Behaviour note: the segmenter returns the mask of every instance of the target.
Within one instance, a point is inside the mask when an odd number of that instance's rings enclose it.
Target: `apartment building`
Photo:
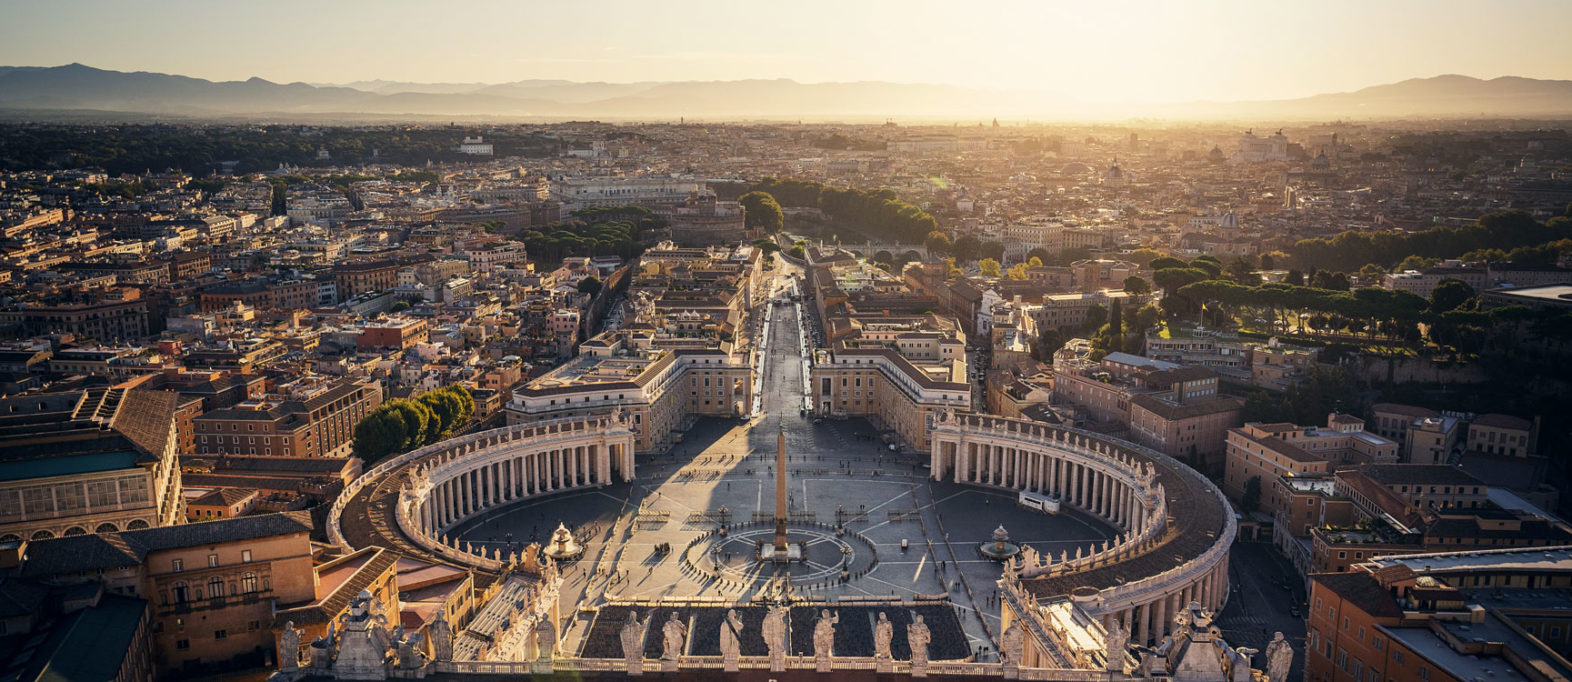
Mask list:
[[[376,379],[336,379],[312,376],[286,383],[260,400],[248,401],[206,413],[192,420],[196,438],[196,452],[200,454],[235,454],[290,457],[347,457],[352,452],[354,426],[383,402],[382,386]]]
[[[1238,424],[1242,401],[1219,393],[1219,374],[1203,367],[1181,367],[1175,364],[1120,352],[1109,353],[1095,362],[1090,340],[1074,338],[1054,355],[1053,403],[1073,407],[1104,430],[1124,428],[1129,439],[1189,462],[1200,470],[1217,469],[1224,447],[1227,429]]]
[[[690,179],[653,176],[609,176],[605,177],[565,177],[552,181],[550,191],[551,198],[561,203],[561,211],[568,212],[591,206],[642,206],[660,212],[669,212],[685,202],[690,195],[705,189],[703,183]]]
[[[64,585],[101,584],[106,592],[140,598],[151,602],[154,663],[159,671],[198,674],[226,665],[257,666],[276,658],[272,627],[274,614],[283,606],[312,601],[315,594],[309,512],[299,511],[252,516],[171,527],[109,532],[29,542],[21,549],[21,563],[12,570],[18,577]]]
[[[0,398],[0,542],[43,539],[174,525],[184,521],[176,429],[177,394],[167,392],[98,387],[84,390]]]
[[[1325,427],[1301,426],[1285,423],[1266,424],[1253,422],[1227,430],[1223,490],[1235,501],[1243,499],[1250,481],[1255,479],[1261,490],[1260,509],[1268,514],[1274,514],[1289,501],[1280,496],[1285,492],[1273,483],[1278,477],[1323,474],[1330,474],[1335,466],[1371,463],[1388,463],[1397,461],[1397,443],[1365,431],[1363,420],[1344,414],[1332,413]]]
[[[952,328],[947,334],[931,328],[923,333],[923,323],[912,321],[862,325],[861,331],[832,343],[831,349],[819,349],[811,373],[812,402],[817,415],[870,417],[900,435],[913,449],[925,452],[929,447],[928,432],[937,411],[971,409],[972,390],[968,380],[963,338]]]
[[[1307,619],[1305,679],[1315,682],[1470,682],[1481,679],[1559,679],[1572,677],[1572,667],[1566,660],[1572,640],[1572,617],[1557,606],[1572,596],[1572,549],[1562,548],[1413,554],[1379,558],[1352,566],[1348,571],[1312,574]]]
[[[397,285],[398,272],[408,264],[392,260],[376,260],[336,264],[333,268],[333,274],[339,299],[346,300],[370,292],[390,289]]]
[[[1572,532],[1562,523],[1527,509],[1505,509],[1490,500],[1486,484],[1455,466],[1384,463],[1341,468],[1330,476],[1280,477],[1276,487],[1292,491],[1283,497],[1275,518],[1283,527],[1274,529],[1274,541],[1287,552],[1301,572],[1341,572],[1374,557],[1451,550],[1459,548],[1548,547],[1572,542]]]
[[[1132,298],[1128,293],[1120,291],[1099,291],[1087,293],[1054,294],[1043,296],[1041,304],[1026,304],[1022,309],[1025,314],[1033,318],[1038,329],[1069,329],[1084,326],[1092,306],[1098,306],[1107,311],[1116,299],[1128,308]]]
[[[1224,450],[1228,429],[1239,423],[1242,400],[1219,394],[1219,375],[1200,366],[1150,372],[1141,377],[1141,383],[1146,392],[1134,394],[1129,399],[1128,425],[1131,440],[1187,462],[1196,469],[1205,472],[1219,467]]]
[[[425,319],[405,317],[397,317],[370,322],[361,327],[360,333],[356,339],[356,348],[363,351],[383,349],[406,350],[429,339],[429,325]]]
[[[114,297],[104,297],[94,302],[49,305],[28,303],[0,312],[0,324],[18,325],[27,335],[39,335],[62,332],[102,341],[142,338],[150,333],[148,314],[149,302],[140,298],[139,293],[133,289],[118,290]]]
[[[652,336],[621,332],[606,332],[581,344],[580,356],[515,389],[505,408],[508,425],[568,417],[602,414],[627,414],[636,435],[635,446],[637,452],[659,452],[673,444],[697,416],[737,417],[749,412],[753,377],[745,358],[717,349],[697,347],[671,350],[654,346]]]
[[[1536,454],[1537,426],[1535,422],[1505,414],[1485,414],[1477,417],[1468,424],[1466,446],[1467,452],[1512,457],[1529,457]]]

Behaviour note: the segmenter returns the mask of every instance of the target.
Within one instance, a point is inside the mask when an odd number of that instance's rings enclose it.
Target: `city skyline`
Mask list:
[[[499,83],[542,78],[589,82],[714,81],[785,78],[804,83],[882,81],[1044,92],[1067,101],[1104,104],[1282,99],[1349,91],[1390,82],[1448,74],[1572,79],[1572,48],[1555,34],[1572,16],[1570,5],[1526,0],[1508,3],[1421,3],[1404,0],[1368,6],[1351,3],[1140,3],[1103,6],[1066,3],[1002,3],[990,13],[957,13],[938,6],[869,2],[846,7],[812,2],[785,13],[713,3],[690,3],[655,16],[630,3],[610,2],[589,27],[574,7],[473,2],[440,14],[415,3],[239,6],[174,2],[146,8],[98,2],[12,4],[0,10],[0,64],[38,66],[80,63],[105,69],[177,73],[205,79],[345,84],[360,81]],[[1509,44],[1484,38],[1512,34]]]
[[[547,679],[769,682],[1446,682],[1572,679],[1572,419],[1572,332],[1572,57],[1570,0],[1191,0],[801,3],[283,0],[267,3],[0,0],[0,644],[8,679],[113,682]]]

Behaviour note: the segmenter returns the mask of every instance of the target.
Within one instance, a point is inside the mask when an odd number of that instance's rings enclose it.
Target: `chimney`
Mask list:
[[[7,570],[17,568],[23,562],[27,545],[27,540],[17,540],[0,543],[0,570]]]

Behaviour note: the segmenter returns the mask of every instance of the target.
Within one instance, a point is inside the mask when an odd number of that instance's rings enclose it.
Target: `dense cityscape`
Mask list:
[[[1203,121],[1034,122],[1023,117],[550,117],[285,114],[181,113],[103,109],[40,93],[47,78],[172,79],[73,66],[0,68],[0,648],[8,680],[742,679],[1021,679],[1063,682],[1551,682],[1572,679],[1572,476],[1572,114],[1359,116]],[[352,86],[286,85],[298,97],[403,97],[423,108],[484,91],[474,84],[376,82]],[[542,80],[553,92],[654,86]]]

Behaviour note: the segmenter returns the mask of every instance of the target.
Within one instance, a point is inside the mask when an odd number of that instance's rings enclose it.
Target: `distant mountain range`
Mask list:
[[[1355,91],[1288,100],[1101,106],[1043,92],[975,89],[944,85],[867,82],[802,84],[788,79],[763,80],[614,83],[531,80],[497,84],[366,81],[344,84],[276,83],[261,79],[219,82],[163,73],[109,71],[74,63],[56,67],[0,67],[0,115],[9,118],[81,118],[84,114],[257,119],[475,117],[545,119],[586,118],[611,119],[832,119],[847,120],[988,118],[1054,120],[1094,118],[1131,118],[1315,120],[1334,118],[1548,117],[1572,115],[1572,81],[1504,77],[1487,80],[1455,75],[1415,79]]]

